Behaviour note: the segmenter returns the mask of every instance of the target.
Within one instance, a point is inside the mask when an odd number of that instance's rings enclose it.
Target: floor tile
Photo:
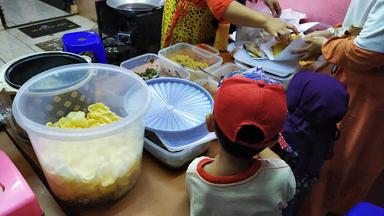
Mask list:
[[[0,31],[0,42],[1,40],[0,47],[0,54],[1,54],[6,51],[8,51],[17,50],[15,49],[26,47],[26,45],[21,41],[16,38],[11,34],[7,31]]]
[[[15,58],[17,58],[24,55],[32,53],[34,53],[36,52],[32,49],[28,47],[24,47],[16,49],[11,52],[4,52],[0,53],[0,58],[6,62],[7,62]]]
[[[0,61],[0,69],[5,63],[1,58]]]
[[[52,6],[41,1],[33,0],[0,0],[0,4],[2,5],[4,11],[6,23],[10,27],[14,25],[19,25],[37,21],[49,19],[66,15],[70,13],[58,9]]]
[[[27,46],[36,52],[44,52],[44,50],[35,45],[29,45]]]

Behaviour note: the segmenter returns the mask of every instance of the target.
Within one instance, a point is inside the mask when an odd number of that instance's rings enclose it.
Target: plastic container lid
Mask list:
[[[208,134],[205,124],[205,116],[213,110],[213,100],[209,92],[200,86],[190,81],[174,78],[160,78],[148,81],[146,81],[152,94],[152,102],[149,111],[146,116],[145,123],[147,129],[156,133],[169,151],[178,151],[184,149],[186,145],[190,144]]]
[[[80,139],[90,139],[113,134],[142,118],[146,112],[150,102],[150,95],[146,83],[136,74],[125,69],[111,65],[82,63],[84,64],[74,64],[55,68],[39,74],[26,82],[19,90],[14,100],[12,109],[14,117],[19,125],[28,132],[34,132],[46,137],[54,137],[61,140]],[[90,103],[103,102],[117,114],[124,118],[120,121],[97,127],[78,130],[74,129],[52,128],[45,125],[52,117],[57,119],[55,121],[69,112],[75,110],[73,106],[80,105],[80,110],[84,110]],[[60,96],[60,101],[56,104],[53,99]],[[76,97],[71,93],[76,92]],[[61,113],[59,117],[57,113]],[[71,102],[66,104],[67,101]]]

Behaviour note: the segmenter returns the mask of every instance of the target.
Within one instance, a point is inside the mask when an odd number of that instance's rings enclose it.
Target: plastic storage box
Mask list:
[[[35,196],[31,189],[23,177],[12,162],[4,152],[0,150],[0,172],[1,170],[0,179],[0,215],[9,216],[23,216],[27,215],[32,216],[39,216],[44,215]]]
[[[190,44],[184,43],[180,43],[160,50],[158,54],[160,59],[160,64],[165,73],[171,74],[169,75],[176,77],[180,71],[185,71],[190,72],[191,75],[190,80],[194,81],[199,79],[206,78],[208,75],[203,72],[199,69],[190,69],[185,67],[178,63],[171,60],[170,58],[177,56],[186,56],[196,62],[206,63],[208,66],[202,69],[206,71],[206,72],[211,73],[218,69],[221,65],[223,60],[220,56],[213,54],[203,49],[197,47]]]
[[[132,72],[123,68],[104,64],[75,64],[67,66],[58,67],[42,73],[27,81],[19,90],[14,100],[12,110],[16,121],[27,132],[49,185],[56,197],[66,202],[80,204],[100,203],[118,199],[125,194],[133,187],[140,175],[144,135],[144,116],[149,107],[151,98],[147,85],[139,76]],[[71,111],[87,109],[88,105],[97,102],[102,102],[123,119],[116,122],[91,128],[55,128],[46,126],[47,121],[54,122]]]
[[[230,73],[235,71],[242,70],[246,70],[249,68],[232,63],[225,63],[218,69],[212,73],[212,76],[208,76],[208,79],[200,79],[195,81],[195,82],[203,87],[213,96],[214,96],[218,85],[218,83],[221,79],[221,78]]]
[[[169,151],[178,151],[197,145],[196,141],[204,137],[209,133],[206,127],[205,118],[207,114],[212,112],[213,106],[213,100],[210,94],[205,89],[193,82],[186,80],[171,78],[159,78],[157,79],[149,80],[147,83],[152,94],[152,100],[150,108],[145,118],[145,125],[147,130],[154,132]]]
[[[145,137],[144,140],[144,147],[146,151],[147,151],[164,164],[170,167],[174,168],[178,168],[182,167],[192,160],[198,156],[202,155],[205,151],[206,152],[209,147],[209,140],[212,140],[213,138],[208,139],[207,142],[201,144],[193,147],[184,149],[180,151],[175,152],[171,152],[162,147],[161,147],[157,144],[155,144],[160,142],[160,140],[150,140],[150,138]]]
[[[141,55],[127,60],[121,63],[120,66],[121,67],[128,69],[138,74],[144,73],[147,68],[151,68],[155,69],[158,73],[158,77],[152,77],[155,78],[159,77],[161,69],[160,65],[160,61],[158,55],[150,53],[142,55]],[[185,79],[190,79],[190,73],[186,71],[179,71],[180,78]]]
[[[201,44],[197,44],[196,47],[203,49],[213,54],[218,55],[219,55],[219,51],[215,48],[209,45],[204,43],[199,43]]]

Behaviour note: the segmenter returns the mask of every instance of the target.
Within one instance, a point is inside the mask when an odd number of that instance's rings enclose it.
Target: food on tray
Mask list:
[[[271,47],[273,55],[274,56],[276,56],[280,54],[290,43],[291,42],[285,41],[280,41]],[[295,33],[291,34],[292,41],[293,40],[295,40],[301,37],[301,35],[299,34],[293,34]]]
[[[65,128],[87,128],[94,127],[106,124],[117,121],[118,121],[122,118],[118,116],[102,103],[96,103],[88,106],[88,112],[86,115],[83,111],[72,112],[68,113],[66,117],[62,117],[56,123],[48,122],[46,125],[50,127]]]
[[[182,65],[182,66],[190,69],[195,70],[199,69],[199,67],[201,68],[205,68],[209,66],[208,64],[203,62],[197,61],[196,61],[192,58],[190,56],[184,55],[177,55],[170,57],[170,61],[171,60]]]
[[[261,50],[259,46],[255,43],[247,43],[244,45],[245,49],[249,52],[248,53],[251,57],[260,58],[265,57],[265,55]]]

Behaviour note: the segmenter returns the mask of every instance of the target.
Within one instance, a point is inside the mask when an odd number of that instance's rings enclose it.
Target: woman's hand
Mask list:
[[[308,37],[303,38],[305,39],[304,40],[308,45],[305,47],[301,49],[293,51],[293,54],[299,54],[299,58],[302,60],[314,60],[318,58],[322,53],[321,50],[322,46],[327,40],[327,38],[323,37],[314,37],[316,36],[308,38]]]
[[[263,0],[264,4],[269,8],[272,13],[273,17],[280,17],[281,13],[281,11],[282,11],[279,3],[278,0]]]
[[[264,22],[263,27],[264,29],[278,40],[291,41],[291,38],[289,29],[293,31],[294,33],[298,34],[298,32],[295,26],[291,24],[287,23],[285,23],[275,18],[271,17],[267,17],[266,21]]]

